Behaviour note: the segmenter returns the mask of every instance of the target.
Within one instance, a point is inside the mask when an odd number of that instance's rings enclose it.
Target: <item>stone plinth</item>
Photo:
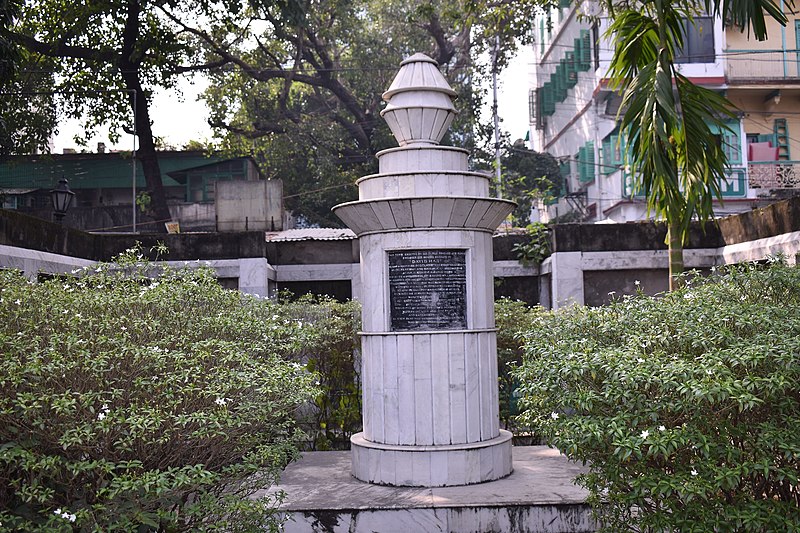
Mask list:
[[[350,476],[351,461],[348,452],[308,452],[296,463],[290,465],[282,475],[280,483],[255,496],[285,491],[286,497],[279,510],[288,520],[284,527],[286,533],[408,533],[425,532],[476,533],[498,532],[509,533],[590,533],[597,529],[586,500],[587,491],[573,483],[573,479],[586,469],[545,446],[513,447],[514,472],[506,478],[476,485],[449,487],[402,487],[365,484]]]
[[[455,113],[451,100],[453,93],[431,59],[419,54],[403,62],[402,68],[384,97],[389,102],[383,113],[402,147],[379,152],[379,173],[359,179],[359,200],[334,207],[335,212],[359,237],[361,258],[363,431],[351,439],[354,477],[376,484],[431,487],[474,484],[507,476],[511,471],[511,434],[499,429],[496,341],[493,307],[492,232],[514,207],[514,203],[489,197],[489,175],[468,170],[468,151],[437,145]]]

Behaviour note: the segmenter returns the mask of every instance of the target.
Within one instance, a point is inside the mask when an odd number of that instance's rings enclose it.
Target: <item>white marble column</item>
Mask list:
[[[496,342],[493,308],[492,232],[514,207],[512,202],[489,198],[489,175],[468,170],[468,153],[462,149],[438,146],[453,117],[452,91],[433,60],[419,53],[404,61],[394,81],[384,96],[388,103],[383,113],[401,147],[379,152],[379,173],[359,179],[359,200],[334,207],[335,213],[359,236],[363,317],[362,346],[363,432],[352,437],[353,476],[362,480],[385,485],[444,486],[471,484],[506,477],[511,471],[511,433],[499,429]]]

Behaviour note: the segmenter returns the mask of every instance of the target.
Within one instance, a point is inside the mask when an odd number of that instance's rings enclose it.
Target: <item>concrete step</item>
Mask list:
[[[285,533],[421,533],[436,532],[459,533],[583,533],[597,530],[586,502],[587,492],[573,483],[574,477],[583,471],[581,466],[570,462],[557,451],[543,446],[513,447],[513,473],[504,479],[469,486],[430,488],[377,486],[359,481],[351,476],[350,452],[308,452],[300,461],[289,466],[284,473],[280,485],[263,492],[282,490],[288,494],[282,508],[288,519],[285,525]]]

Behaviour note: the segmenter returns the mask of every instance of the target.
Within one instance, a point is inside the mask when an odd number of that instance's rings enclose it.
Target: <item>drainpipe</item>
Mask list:
[[[784,79],[788,78],[787,50],[786,39],[785,25],[781,25],[782,50],[783,68]],[[781,13],[785,14],[785,0],[780,0]]]

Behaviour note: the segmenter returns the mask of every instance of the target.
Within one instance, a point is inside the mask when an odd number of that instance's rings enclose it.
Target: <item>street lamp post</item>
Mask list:
[[[56,187],[50,191],[50,196],[52,201],[54,212],[54,217],[57,223],[61,224],[63,219],[71,205],[75,194],[74,192],[70,190],[67,179],[62,176],[62,178]]]

